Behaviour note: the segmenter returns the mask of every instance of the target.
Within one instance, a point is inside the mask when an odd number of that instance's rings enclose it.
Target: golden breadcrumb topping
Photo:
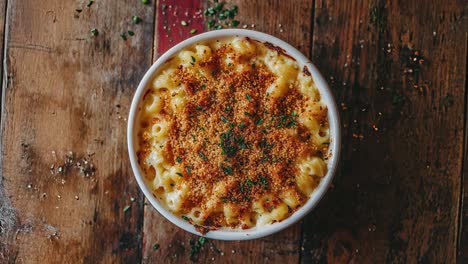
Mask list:
[[[298,122],[298,113],[305,111],[306,99],[292,81],[286,95],[276,98],[268,95],[267,90],[278,77],[259,61],[251,64],[239,71],[236,66],[246,62],[241,55],[234,56],[231,63],[225,63],[225,53],[235,53],[229,44],[213,51],[208,60],[193,61],[194,67],[178,66],[173,75],[173,81],[185,88],[186,102],[181,112],[173,114],[163,109],[160,115],[148,121],[147,127],[162,120],[169,122],[168,142],[162,146],[165,160],[171,165],[178,167],[178,173],[189,187],[184,199],[181,212],[189,213],[193,207],[212,212],[205,217],[202,225],[206,227],[228,226],[222,211],[215,209],[226,204],[235,204],[239,214],[252,212],[253,203],[267,194],[272,196],[262,205],[272,211],[280,202],[280,196],[287,189],[300,201],[299,208],[308,198],[299,191],[294,177],[297,173],[296,160],[301,157],[314,156],[325,158],[328,148],[319,147],[312,143],[310,131]],[[151,151],[149,134],[144,132],[141,136],[140,162],[142,165]],[[313,118],[323,125],[327,125],[327,109],[323,108],[313,113]],[[222,191],[216,190],[216,186],[221,182],[227,187]],[[164,105],[170,105],[171,96],[166,96]],[[146,166],[147,173],[154,173],[150,167]],[[200,74],[200,68],[210,74]],[[289,208],[289,213],[294,212],[297,208]],[[311,75],[305,67],[303,73]],[[213,203],[213,195],[217,195],[216,199]]]

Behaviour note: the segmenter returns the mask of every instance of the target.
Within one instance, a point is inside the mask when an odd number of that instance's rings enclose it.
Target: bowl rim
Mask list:
[[[280,231],[292,225],[302,219],[315,208],[328,189],[336,173],[338,165],[341,149],[341,129],[339,112],[332,92],[328,84],[317,68],[308,58],[295,48],[281,39],[268,34],[256,31],[243,29],[223,29],[219,30],[206,32],[189,38],[172,47],[158,58],[147,71],[140,82],[132,100],[128,118],[127,131],[127,140],[129,156],[132,170],[140,188],[153,207],[168,220],[179,227],[190,233],[212,239],[223,240],[249,240],[264,237]],[[328,172],[322,179],[320,183],[310,196],[307,202],[303,205],[295,212],[287,218],[280,222],[259,227],[244,230],[240,229],[220,229],[209,232],[203,235],[196,231],[195,227],[172,213],[161,204],[154,196],[146,184],[143,174],[138,163],[135,148],[136,144],[135,139],[135,122],[142,97],[148,88],[154,76],[162,65],[171,57],[184,48],[194,44],[218,38],[235,37],[235,36],[244,37],[263,42],[268,42],[283,49],[289,55],[294,58],[301,68],[306,66],[311,74],[312,78],[328,108],[328,115],[330,128],[331,148],[331,156],[328,161]]]

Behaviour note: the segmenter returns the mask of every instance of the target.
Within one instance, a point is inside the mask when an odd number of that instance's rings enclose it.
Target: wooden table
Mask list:
[[[239,8],[239,26],[272,34],[292,44],[312,59],[330,83],[341,111],[343,131],[343,149],[340,168],[332,187],[316,209],[301,222],[278,234],[254,241],[236,242],[208,241],[196,257],[200,263],[346,263],[439,263],[468,262],[468,224],[467,57],[468,4],[463,0],[390,1],[378,0],[290,0],[248,1],[232,0]],[[178,42],[192,35],[190,30],[207,31],[206,21],[201,11],[212,5],[206,1],[151,0],[147,6],[136,0],[97,0],[88,8],[88,0],[0,0],[3,71],[2,77],[0,192],[0,263],[167,263],[189,263],[190,239],[198,238],[171,224],[147,204],[135,181],[129,163],[126,144],[126,119],[131,99],[141,77],[159,55]],[[123,40],[120,34],[129,30],[136,34]],[[141,23],[135,25],[130,18],[135,15],[141,18]],[[96,36],[89,34],[92,27],[97,29]],[[181,26],[182,19],[189,26]]]

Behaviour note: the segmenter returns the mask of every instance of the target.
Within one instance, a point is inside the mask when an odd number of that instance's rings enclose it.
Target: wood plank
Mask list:
[[[4,32],[6,25],[5,23],[7,0],[0,0],[0,46],[1,50],[0,55],[0,61],[3,62],[3,56],[5,32]],[[3,71],[0,71],[0,83],[2,83],[3,79]],[[0,94],[0,108],[2,104],[2,99],[3,97],[1,93]],[[0,122],[1,120],[1,114],[0,116]]]
[[[7,199],[0,202],[11,206],[1,210],[10,210],[9,224],[0,242],[2,246],[0,262],[37,263],[135,263],[141,260],[143,213],[143,200],[129,166],[126,142],[126,118],[133,93],[140,79],[151,63],[154,23],[154,7],[130,0],[124,1],[103,0],[97,1],[90,7],[86,7],[87,1],[42,0],[39,6],[36,0],[8,1],[8,32],[6,69],[9,79],[4,83],[5,103],[2,109],[2,168],[3,186]],[[81,161],[80,167],[85,165],[81,158],[93,153],[91,158],[96,170],[93,176],[86,177],[77,167],[76,162]],[[73,164],[59,169],[69,151],[74,153]],[[136,35],[123,42],[119,34],[128,30],[134,31]],[[136,14],[144,20],[138,25],[133,25],[131,18]],[[91,28],[98,28],[99,35],[93,38],[90,33]],[[132,205],[125,213],[125,205]]]
[[[268,33],[279,37],[295,46],[308,56],[310,51],[312,2],[303,0],[299,1],[281,1],[277,0],[261,1],[244,1],[236,0],[231,3],[239,7],[239,15],[235,18],[241,21],[240,27],[245,24],[248,28]],[[278,234],[254,241],[234,242],[210,241],[198,255],[198,260],[202,263],[216,261],[224,263],[238,263],[241,256],[244,263],[262,263],[266,262],[279,263],[297,263],[299,259],[299,253],[301,233],[301,228],[298,224]],[[189,240],[198,238],[178,228],[166,220],[148,205],[145,209],[144,236],[144,262],[152,263],[158,260],[164,259],[172,263],[190,263],[188,253],[190,249]],[[158,12],[156,38],[158,55],[179,41],[190,36],[188,32],[192,27],[199,28],[199,20],[188,28],[179,26],[180,20],[186,18],[174,17],[174,10],[168,10],[169,6],[175,7],[175,1],[159,1],[158,6],[165,4],[168,9],[165,16],[160,8]],[[197,6],[203,6],[197,1],[186,1],[178,4],[179,8],[190,12],[197,11]],[[174,24],[179,27],[172,28],[172,32],[176,32],[176,35],[168,34],[162,25]],[[157,250],[153,250],[151,246],[158,242],[161,247]],[[208,2],[202,3],[206,7]]]
[[[468,129],[468,104],[467,106],[468,98],[468,48],[465,55],[466,59],[466,63],[465,67],[466,71],[465,82],[465,113],[464,118],[465,122],[464,139],[464,155],[462,175],[462,180],[461,199],[459,228],[457,249],[458,253],[457,259],[459,263],[464,263],[468,262]],[[468,47],[468,35],[467,34],[466,43],[467,47]]]
[[[340,1],[316,0],[312,58],[331,83],[338,102],[342,103],[343,147],[341,168],[333,187],[316,209],[305,221],[302,263],[330,262],[367,263],[428,263],[455,263],[463,141],[464,85],[466,69],[466,5],[461,1]]]

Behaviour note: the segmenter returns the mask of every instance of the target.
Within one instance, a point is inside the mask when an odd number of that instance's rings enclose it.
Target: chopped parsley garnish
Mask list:
[[[149,4],[150,1],[148,0],[141,0],[141,2],[145,5]]]
[[[230,122],[223,116],[221,116],[220,120],[221,118],[221,122],[222,120],[225,124],[226,123]]]
[[[268,188],[268,182],[266,177],[262,176],[260,176],[259,179],[259,183],[264,186],[264,189],[267,190]]]
[[[193,167],[193,165],[189,165],[191,166],[186,166],[186,168],[187,174],[191,174],[191,171]]]
[[[292,116],[297,116],[297,115],[296,111],[293,111],[292,114]]]
[[[230,106],[226,106],[224,110],[224,112],[230,112],[231,111],[231,107]]]
[[[223,203],[225,203],[230,199],[227,197],[222,197],[220,198]]]
[[[160,244],[159,243],[155,243],[154,245],[153,243],[153,250],[158,250],[160,248]]]
[[[181,163],[182,159],[181,157],[176,157],[176,161],[177,163]]]
[[[217,3],[215,7],[214,6],[214,10],[219,11],[221,11],[223,7],[224,3]]]
[[[246,179],[245,184],[249,186],[252,186],[256,184],[257,183],[254,183],[251,179],[247,178],[249,179]]]
[[[179,172],[176,172],[176,173],[178,176],[183,177],[183,174]]]
[[[297,125],[297,121],[293,118],[296,116],[292,115],[288,115],[284,114],[283,115],[272,117],[272,120],[275,120],[276,122],[275,128],[282,128],[282,127],[286,128],[290,128]]]
[[[187,26],[188,24],[186,21],[182,20],[181,23],[182,26]]]
[[[231,23],[231,24],[233,27],[237,27],[240,23],[241,22],[237,20],[233,20]]]
[[[131,207],[130,205],[126,205],[123,209],[123,211],[124,213],[128,211]]]
[[[198,240],[199,242],[202,246],[206,243],[207,239],[204,237],[200,237]]]
[[[203,237],[199,237],[199,239],[198,240],[190,239],[189,242],[191,248],[190,249],[189,256],[190,260],[195,261],[196,259],[197,254],[198,254],[205,243],[206,243],[207,239]]]
[[[216,20],[209,20],[207,23],[209,28],[213,28],[214,27],[216,22],[214,21]]]
[[[240,129],[244,129],[246,126],[246,125],[243,120],[238,126]]]
[[[120,36],[123,40],[127,40],[127,37],[125,33],[121,33],[123,34],[120,34]]]
[[[196,29],[191,29],[190,32],[190,34],[196,34],[198,30]]]
[[[134,32],[129,30],[130,31],[127,31],[129,36],[133,36],[136,34]]]
[[[208,159],[204,153],[200,151],[198,151],[198,155],[205,161],[209,160]]]
[[[217,30],[221,29],[224,27],[221,25],[216,25],[214,28]]]
[[[96,36],[100,33],[99,32],[96,28],[92,28],[94,29],[90,29],[92,30],[90,31],[92,36]]]
[[[167,5],[166,4],[162,4],[161,7],[162,11],[165,11],[167,7]]]
[[[87,5],[88,9],[89,8],[94,4],[94,1],[89,1]]]
[[[247,112],[244,112],[244,115],[251,117],[255,116],[254,115]]]
[[[245,95],[245,96],[247,100],[251,101],[252,99],[250,95],[248,94]]]
[[[224,172],[225,173],[228,175],[233,175],[233,168],[231,166],[227,166],[221,165],[221,168]]]
[[[263,124],[264,120],[265,119],[261,118],[256,121],[256,125],[259,125]]]
[[[182,215],[184,216],[181,216],[182,219],[186,221],[189,221],[191,219],[189,217]]]
[[[132,16],[132,20],[134,24],[139,24],[142,20],[140,17],[136,16]]]

